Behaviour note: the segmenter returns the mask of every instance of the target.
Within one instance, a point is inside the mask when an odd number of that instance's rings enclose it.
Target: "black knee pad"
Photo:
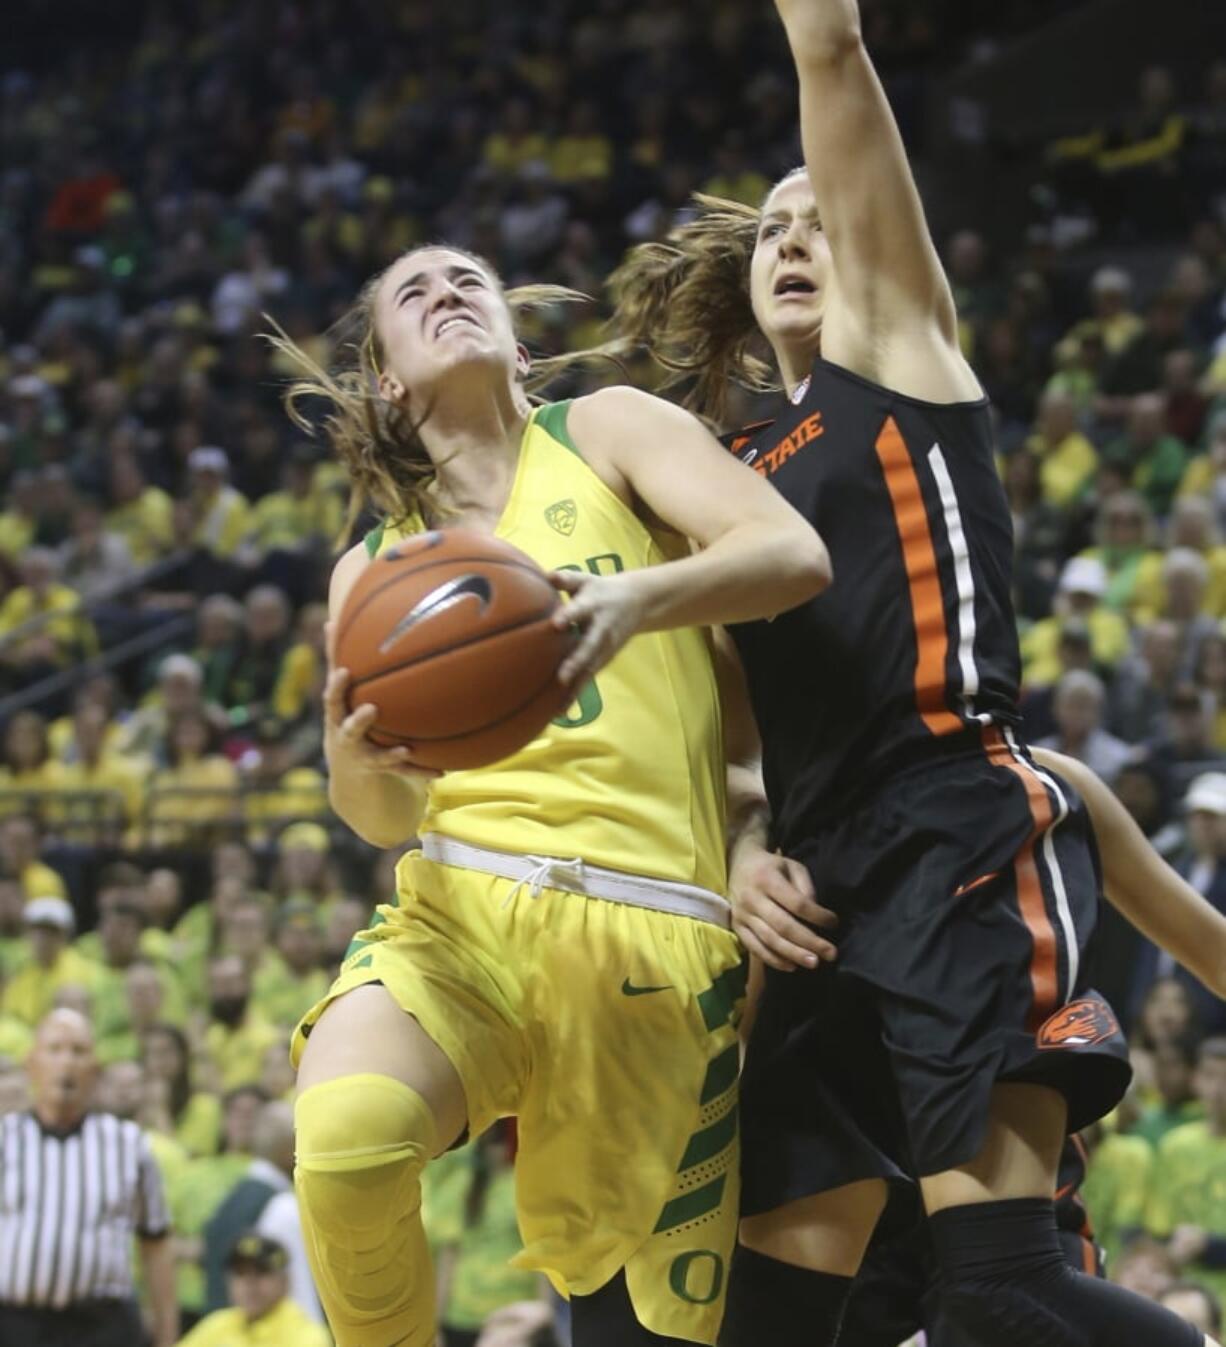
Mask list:
[[[969,1341],[985,1344],[1028,1342],[1045,1347],[1093,1347],[1093,1339],[1076,1326],[1069,1323],[1026,1290],[1007,1285],[968,1282],[958,1285],[944,1285],[941,1295],[941,1309],[944,1322]]]

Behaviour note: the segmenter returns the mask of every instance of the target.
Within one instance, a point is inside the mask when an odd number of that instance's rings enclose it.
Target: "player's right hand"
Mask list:
[[[438,778],[442,772],[414,765],[408,746],[383,747],[372,742],[367,736],[378,715],[377,707],[367,702],[350,713],[345,694],[351,677],[348,668],[331,668],[328,674],[323,694],[324,708],[325,754],[330,767],[336,771],[339,758],[350,772],[392,773],[400,777],[425,781]]]
[[[830,928],[838,924],[838,915],[816,903],[812,880],[806,868],[798,862],[756,846],[742,851],[732,866],[729,877],[733,929],[749,952],[780,972],[815,968],[821,963],[837,960],[837,947],[810,927]]]

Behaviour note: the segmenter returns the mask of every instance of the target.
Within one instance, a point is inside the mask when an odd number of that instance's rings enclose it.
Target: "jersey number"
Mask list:
[[[582,688],[576,700],[565,713],[553,719],[552,725],[564,729],[575,729],[590,724],[602,714],[604,704],[597,682],[593,679]],[[586,570],[593,575],[617,574],[624,569],[621,557],[612,552],[587,558],[584,565],[570,564],[556,568],[580,571]]]

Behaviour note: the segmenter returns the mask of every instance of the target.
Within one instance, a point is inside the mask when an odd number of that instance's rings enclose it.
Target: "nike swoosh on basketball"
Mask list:
[[[478,574],[467,574],[445,582],[421,598],[397,623],[379,647],[380,653],[385,654],[415,626],[449,609],[466,598],[477,598],[482,612],[488,607],[492,594],[491,586],[487,578]]]
[[[636,986],[627,978],[623,983],[621,989],[622,993],[627,996],[639,996],[663,991],[671,988],[671,983],[660,986]]]

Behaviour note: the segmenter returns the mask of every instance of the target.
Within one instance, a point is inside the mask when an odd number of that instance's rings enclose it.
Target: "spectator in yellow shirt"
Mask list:
[[[113,837],[138,819],[143,804],[146,770],[142,771],[140,761],[107,751],[107,741],[113,727],[104,708],[88,702],[75,712],[71,761],[59,769],[58,789],[77,794],[78,798],[65,801],[55,809],[56,826],[74,840],[98,843],[106,836]]]
[[[147,567],[170,552],[174,546],[174,509],[171,497],[160,488],[148,485],[135,457],[127,453],[117,453],[111,459],[109,489],[111,507],[106,514],[106,528],[125,540],[132,558],[138,566]]]
[[[0,659],[26,683],[91,656],[99,649],[96,633],[77,592],[60,582],[61,565],[55,552],[38,546],[26,552],[21,563],[21,584],[11,591],[0,606]]]
[[[322,917],[317,907],[307,899],[292,899],[284,904],[276,917],[275,941],[280,961],[277,976],[256,976],[253,996],[263,1013],[274,1023],[292,1028],[307,1010],[326,994],[330,979],[322,967],[323,951]]]
[[[28,809],[44,812],[48,804],[48,793],[61,787],[64,768],[51,755],[47,721],[36,711],[28,710],[17,713],[9,723],[4,736],[3,751],[3,765],[0,769],[0,789],[29,792]]]
[[[146,1030],[143,1035],[141,1059],[148,1078],[164,1086],[164,1107],[159,1126],[178,1143],[190,1157],[210,1156],[218,1153],[222,1138],[222,1104],[217,1094],[193,1089],[191,1056],[187,1039],[181,1028],[161,1022]]]
[[[1222,543],[1212,504],[1205,496],[1182,496],[1174,502],[1169,527],[1168,545],[1170,549],[1184,548],[1193,551],[1203,559],[1207,568],[1207,582],[1202,611],[1215,618],[1226,617],[1226,547]],[[1138,581],[1137,600],[1138,615],[1142,618],[1165,611],[1167,600],[1160,562],[1144,570]]]
[[[21,471],[13,474],[6,495],[6,508],[0,514],[0,555],[15,560],[23,555],[34,541],[37,525],[39,487],[37,475],[29,471]]]
[[[1218,412],[1211,422],[1208,433],[1206,452],[1190,459],[1177,492],[1178,497],[1202,495],[1209,499],[1214,509],[1219,527],[1226,525],[1226,409]],[[1226,352],[1222,358],[1226,362]]]
[[[0,825],[0,865],[6,873],[17,878],[27,899],[50,895],[67,898],[67,887],[61,875],[40,859],[41,843],[41,830],[36,818],[26,813],[5,818]]]
[[[213,446],[199,446],[188,455],[190,478],[189,510],[192,522],[192,543],[216,557],[229,558],[234,555],[250,530],[250,507],[245,497],[229,483],[229,459],[224,450]]]
[[[328,547],[336,537],[342,522],[334,495],[317,493],[314,488],[315,455],[309,446],[298,446],[282,468],[280,489],[262,496],[253,506],[248,544],[261,556],[276,551],[293,553]]]
[[[1163,553],[1154,546],[1154,527],[1152,513],[1143,496],[1133,490],[1122,490],[1109,495],[1099,507],[1096,530],[1097,544],[1079,555],[1100,561],[1108,575],[1104,601],[1108,607],[1133,618],[1159,583]]]
[[[610,138],[601,131],[595,105],[588,100],[580,99],[573,104],[564,134],[556,142],[548,159],[555,180],[564,184],[608,178],[612,172],[613,146]]]
[[[217,751],[218,737],[208,718],[201,712],[188,711],[176,717],[169,727],[167,756],[170,767],[152,774],[146,821],[153,846],[200,845],[221,833],[227,824],[239,817],[238,774],[235,765]]]
[[[513,179],[526,164],[535,161],[548,161],[550,148],[547,138],[534,129],[532,112],[528,103],[521,98],[512,98],[506,103],[497,122],[499,129],[488,136],[484,143],[482,154],[484,162],[498,173]]]
[[[276,715],[288,723],[297,720],[322,691],[322,680],[326,665],[324,634],[327,615],[326,606],[320,603],[310,603],[301,608],[296,625],[296,639],[285,655],[272,696],[271,708]]]
[[[251,1003],[251,978],[242,960],[234,955],[222,955],[211,960],[208,969],[209,1022],[204,1034],[204,1043],[207,1054],[218,1071],[223,1089],[229,1091],[245,1085],[257,1084],[262,1074],[264,1053],[274,1043],[284,1043],[288,1052],[288,1038],[285,1031],[270,1023]]]
[[[1104,605],[1108,575],[1101,561],[1088,557],[1076,557],[1069,561],[1062,572],[1053,615],[1036,623],[1022,639],[1021,646],[1025,684],[1035,687],[1051,685],[1061,676],[1059,649],[1062,622],[1069,617],[1079,617],[1088,627],[1095,664],[1106,667],[1114,666],[1129,648],[1129,630],[1125,619]]]
[[[306,897],[323,912],[342,897],[330,856],[330,842],[327,830],[319,823],[300,821],[287,826],[278,839],[277,854],[271,881],[272,894],[280,901],[292,898]]]
[[[140,707],[123,725],[116,749],[125,756],[148,759],[160,765],[167,764],[169,733],[172,722],[189,713],[200,713],[219,730],[227,724],[224,712],[205,698],[201,665],[191,656],[180,652],[168,656],[159,664],[156,686],[146,697]]]
[[[1143,320],[1129,308],[1132,291],[1132,280],[1128,273],[1119,267],[1105,266],[1094,272],[1090,285],[1092,315],[1079,321],[1061,341],[1060,347],[1066,349],[1075,348],[1086,334],[1101,337],[1104,348],[1109,355],[1119,354],[1143,328]]]
[[[170,1014],[182,1014],[182,1009],[167,1011],[167,975],[152,961],[141,956],[129,966],[123,976],[125,1014],[122,1025],[98,1040],[98,1058],[105,1063],[117,1061],[139,1061],[142,1057],[145,1036],[167,1020]]]
[[[1157,615],[1174,623],[1179,633],[1180,669],[1189,670],[1193,667],[1202,641],[1218,633],[1221,629],[1218,620],[1208,614],[1207,605],[1210,576],[1209,564],[1201,553],[1185,547],[1174,547],[1164,555],[1160,575],[1162,603]]]
[[[31,955],[31,961],[16,973],[5,988],[0,1009],[20,1019],[33,1029],[55,1005],[57,993],[68,985],[92,990],[96,977],[95,967],[70,947],[75,927],[73,908],[64,898],[44,895],[27,902],[24,915]]]
[[[330,1340],[325,1329],[289,1298],[289,1255],[281,1244],[252,1230],[240,1236],[227,1260],[227,1286],[231,1307],[208,1314],[180,1342],[179,1347],[329,1347]]]
[[[1072,394],[1050,387],[1041,397],[1035,431],[1024,445],[1039,458],[1043,499],[1060,508],[1067,508],[1079,497],[1096,470],[1098,459],[1094,446],[1078,425],[1078,405]]]

